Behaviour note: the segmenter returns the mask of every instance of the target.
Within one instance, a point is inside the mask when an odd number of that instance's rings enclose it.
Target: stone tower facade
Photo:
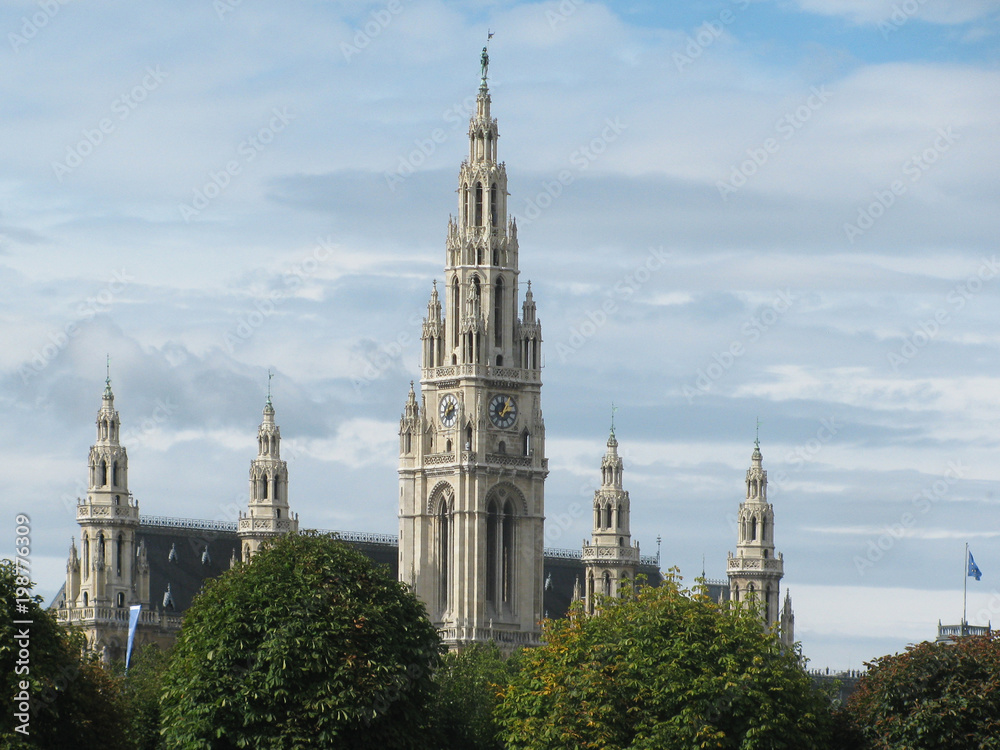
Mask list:
[[[775,554],[774,535],[774,515],[772,505],[767,502],[767,473],[762,467],[762,456],[757,439],[753,453],[751,465],[746,474],[746,499],[740,505],[737,519],[738,527],[737,554],[729,553],[727,567],[730,586],[730,600],[739,603],[751,603],[761,609],[761,616],[765,627],[780,628],[780,582],[783,576],[783,554]],[[789,618],[791,614],[790,600],[787,605]]]
[[[139,507],[128,488],[128,459],[126,449],[120,442],[120,417],[114,406],[114,396],[109,375],[97,417],[97,437],[89,452],[87,497],[78,499],[76,513],[80,531],[80,548],[72,541],[69,553],[63,606],[57,612],[60,621],[73,623],[84,631],[89,649],[110,659],[123,658],[125,649],[130,605],[142,604],[147,610],[150,603],[149,567],[144,547],[136,544],[136,533],[139,526]]]
[[[290,513],[288,497],[288,476],[287,463],[280,459],[280,430],[275,421],[275,413],[269,391],[258,433],[258,456],[251,461],[249,481],[249,508],[247,513],[241,513],[238,522],[238,532],[243,560],[248,562],[264,541],[291,532],[298,532],[298,516]]]
[[[630,504],[628,492],[623,489],[623,462],[618,453],[618,442],[612,427],[601,466],[601,487],[595,492],[593,505],[594,519],[591,542],[583,546],[582,560],[585,567],[585,611],[592,615],[598,607],[599,596],[618,596],[624,582],[634,580],[636,568],[640,560],[640,552],[637,542],[633,547],[630,535]]]
[[[469,129],[469,152],[458,173],[458,217],[449,217],[442,291],[434,283],[422,332],[420,398],[411,386],[400,424],[400,524],[399,575],[423,601],[450,649],[493,639],[504,649],[539,643],[543,588],[544,477],[548,474],[541,406],[541,331],[529,282],[520,310],[517,225],[507,214],[508,200],[506,166],[497,160],[498,122],[491,116],[487,74],[488,57],[484,48],[482,79]]]

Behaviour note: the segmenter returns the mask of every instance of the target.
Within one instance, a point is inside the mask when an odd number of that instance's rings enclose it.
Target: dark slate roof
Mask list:
[[[137,532],[137,540],[145,544],[150,570],[150,594],[152,608],[158,609],[164,606],[164,596],[169,584],[173,604],[172,611],[183,612],[188,608],[207,580],[229,569],[231,558],[240,558],[240,544],[235,530],[225,525],[175,519],[157,518],[149,522],[144,519]],[[543,615],[553,619],[564,617],[571,603],[575,584],[578,579],[583,592],[584,568],[581,558],[572,550],[547,551],[543,564]],[[393,577],[398,577],[398,544],[391,535],[350,534],[344,541],[377,563],[386,566]],[[637,572],[645,575],[648,583],[658,585],[662,579],[658,566],[644,557],[645,562],[638,567]],[[58,606],[63,595],[62,588],[53,601]],[[712,595],[714,601],[718,596],[717,592]]]
[[[173,604],[172,611],[183,612],[190,606],[194,598],[201,590],[205,581],[216,576],[229,569],[234,553],[239,560],[239,542],[235,531],[147,525],[142,524],[137,531],[137,540],[145,543],[150,572],[150,589],[151,605],[157,609],[164,606],[164,597],[169,583]]]

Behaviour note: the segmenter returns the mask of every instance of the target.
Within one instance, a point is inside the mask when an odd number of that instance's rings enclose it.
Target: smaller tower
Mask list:
[[[622,488],[623,463],[617,451],[618,445],[612,422],[607,448],[601,464],[602,485],[595,493],[593,505],[594,518],[592,538],[589,544],[584,542],[582,560],[585,570],[585,611],[592,615],[597,608],[599,596],[618,596],[624,583],[634,579],[635,571],[640,559],[639,544],[632,545],[630,535],[630,504],[628,492]]]
[[[761,608],[761,616],[766,627],[779,627],[780,582],[783,575],[783,554],[775,554],[774,535],[774,518],[772,505],[767,502],[767,475],[763,467],[758,438],[755,442],[751,466],[746,473],[746,499],[739,505],[737,554],[728,554],[727,569],[730,585],[730,600],[737,603],[751,603]]]
[[[258,431],[258,457],[251,462],[249,480],[249,513],[239,513],[238,532],[244,562],[248,561],[265,540],[291,532],[298,532],[298,516],[289,512],[288,493],[288,474],[286,462],[280,459],[280,431],[275,422],[275,412],[271,401],[269,372],[269,382],[267,399],[263,412],[263,418]]]
[[[790,596],[790,592],[786,590],[786,594],[781,615],[780,626],[780,636],[782,643],[786,646],[791,647],[794,643],[794,616]]]

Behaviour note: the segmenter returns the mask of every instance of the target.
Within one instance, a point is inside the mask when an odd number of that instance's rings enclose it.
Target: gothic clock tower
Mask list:
[[[400,517],[399,576],[422,599],[448,646],[454,650],[472,643],[493,640],[505,651],[539,642],[542,613],[544,481],[548,472],[544,449],[544,426],[540,403],[541,331],[529,282],[520,307],[517,228],[507,215],[507,177],[504,163],[497,161],[498,122],[490,114],[491,100],[487,84],[488,55],[485,47],[482,56],[482,79],[469,129],[469,153],[458,174],[458,217],[449,217],[444,274],[441,293],[435,280],[423,325],[420,397],[411,387],[400,425]]]

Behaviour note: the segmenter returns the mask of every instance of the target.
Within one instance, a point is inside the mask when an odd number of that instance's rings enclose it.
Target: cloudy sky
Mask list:
[[[985,577],[969,583],[969,621],[1000,621],[1000,248],[1000,85],[998,0],[707,0],[684,3],[439,1],[265,3],[235,0],[83,4],[48,1],[3,3],[0,138],[0,404],[4,410],[2,508],[10,530],[0,550],[10,554],[15,512],[31,513],[37,590],[49,599],[62,581],[108,356],[130,459],[130,484],[144,514],[232,520],[247,501],[247,476],[270,369],[294,507],[307,527],[396,533],[398,421],[410,379],[418,377],[419,328],[432,280],[443,272],[445,236],[487,29],[491,29],[491,90],[520,238],[522,280],[532,279],[545,339],[544,406],[551,473],[546,486],[547,546],[578,547],[586,534],[613,401],[638,541],[686,577],[723,578],[757,421],[799,637],[813,667],[847,668],[935,635],[937,622],[961,617],[964,544],[969,542]]]

